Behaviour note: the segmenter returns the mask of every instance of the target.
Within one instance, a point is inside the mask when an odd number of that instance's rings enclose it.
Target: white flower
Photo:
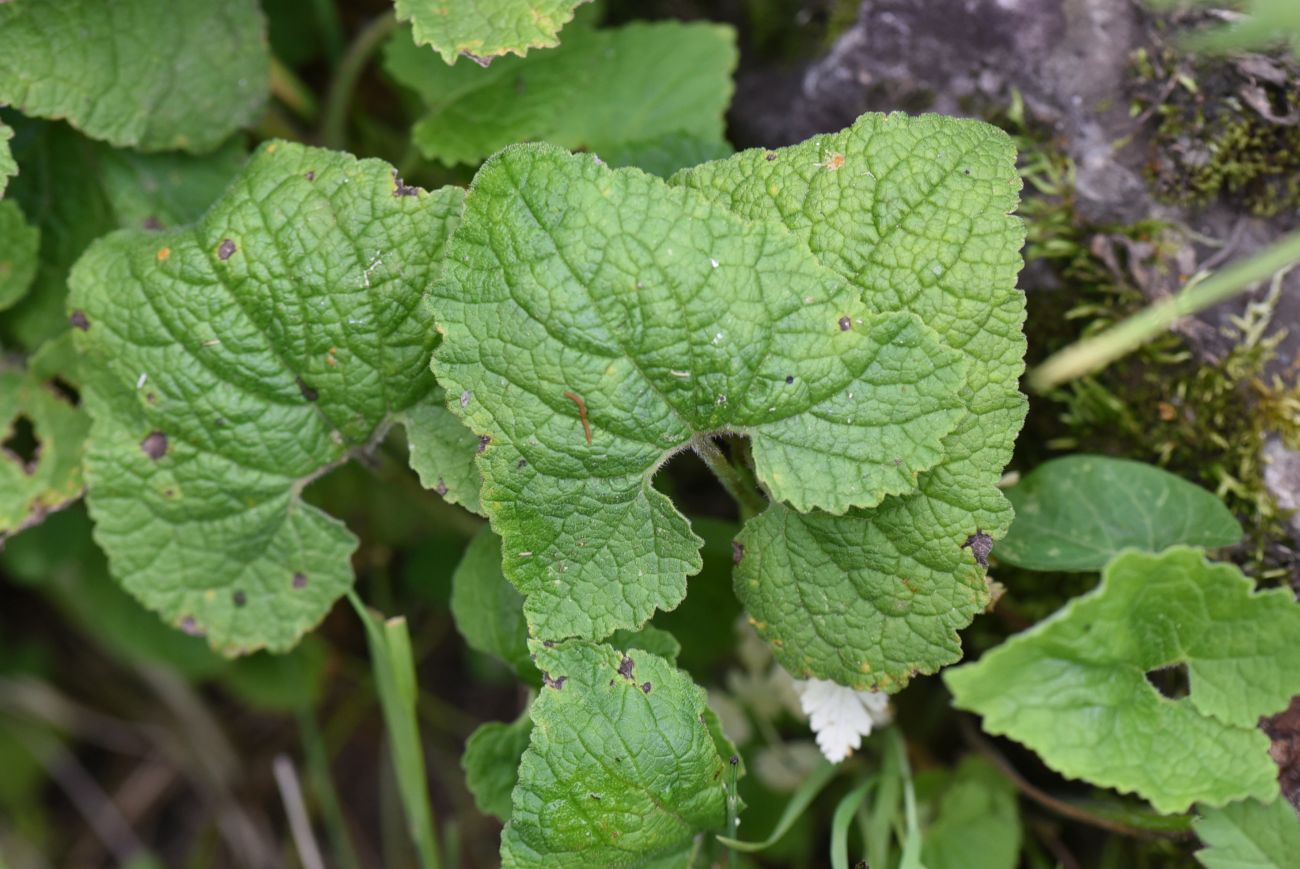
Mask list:
[[[871,733],[874,727],[886,724],[891,720],[887,694],[874,691],[858,691],[828,680],[814,679],[805,681],[796,680],[794,684],[803,710],[809,717],[819,747],[829,762],[838,763],[860,746],[862,737]]]

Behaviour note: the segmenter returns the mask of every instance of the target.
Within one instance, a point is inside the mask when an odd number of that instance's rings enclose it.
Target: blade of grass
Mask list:
[[[440,869],[440,860],[431,807],[426,784],[424,757],[416,720],[416,703],[417,691],[415,671],[405,619],[398,617],[382,620],[366,608],[354,591],[349,590],[348,598],[365,627],[376,685],[388,735],[394,770],[410,836],[415,845],[424,869]]]
[[[761,842],[746,842],[724,836],[717,836],[718,841],[729,848],[746,853],[752,853],[764,850],[779,841],[798,819],[816,797],[834,777],[837,771],[836,767],[822,762],[818,767],[814,768],[796,791],[769,837]]]
[[[1167,330],[1180,318],[1196,313],[1245,290],[1300,261],[1300,231],[1286,236],[1268,248],[1233,264],[1195,283],[1190,283],[1174,296],[1151,305],[1106,331],[1068,346],[1050,357],[1028,375],[1027,384],[1031,390],[1041,393],[1106,366]]]
[[[849,869],[848,844],[848,834],[850,825],[867,796],[877,783],[877,779],[874,775],[869,777],[842,799],[833,813],[831,839],[831,861],[832,869]]]
[[[337,866],[341,869],[359,869],[359,864],[347,827],[330,769],[329,752],[315,717],[315,712],[308,704],[304,704],[296,710],[298,724],[306,765],[306,774],[308,785],[318,804]]]
[[[902,788],[898,755],[887,747],[881,754],[881,769],[874,799],[866,826],[867,862],[870,867],[889,867],[892,848],[894,820],[897,816]]]
[[[905,833],[899,869],[923,869],[921,862],[921,849],[922,843],[912,777],[904,740],[896,727],[891,727],[886,732],[886,738],[898,760],[898,767],[902,784],[905,821]]]

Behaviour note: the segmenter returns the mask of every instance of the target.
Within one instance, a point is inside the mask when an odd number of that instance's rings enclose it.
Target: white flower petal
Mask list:
[[[886,724],[890,719],[887,695],[873,691],[859,691],[828,680],[814,679],[794,682],[803,711],[807,714],[819,747],[830,762],[837,763],[845,759],[854,750],[860,747],[862,737],[870,734],[875,726]]]

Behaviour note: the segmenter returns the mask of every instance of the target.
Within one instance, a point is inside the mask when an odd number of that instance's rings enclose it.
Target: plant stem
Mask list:
[[[273,55],[271,59],[271,74],[270,85],[272,94],[282,103],[297,114],[302,119],[308,122],[314,121],[317,117],[318,107],[314,94],[290,68]]]
[[[327,51],[331,65],[337,66],[343,51],[343,40],[342,29],[333,0],[311,0],[315,18]]]
[[[345,147],[347,118],[357,82],[373,54],[397,25],[396,17],[391,11],[374,19],[363,28],[352,41],[339,64],[327,95],[321,130],[321,140],[326,147],[341,149]]]
[[[742,521],[751,518],[764,510],[767,505],[766,499],[749,483],[744,474],[727,459],[710,437],[698,435],[692,442],[693,450],[709,468],[727,492],[737,503],[740,509]]]
[[[1300,231],[1286,236],[1270,247],[1242,261],[1237,262],[1199,282],[1189,284],[1176,295],[1153,304],[1101,334],[1072,344],[1052,356],[1030,373],[1027,383],[1031,390],[1041,393],[1110,364],[1170,328],[1178,319],[1198,312],[1247,289],[1278,272],[1300,261]]]

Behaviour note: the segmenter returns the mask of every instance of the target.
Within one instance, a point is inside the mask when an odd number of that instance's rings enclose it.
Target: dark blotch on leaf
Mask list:
[[[151,215],[144,220],[143,225],[145,229],[152,231],[158,231],[164,228],[160,220],[155,216]]]
[[[969,536],[961,548],[970,548],[977,563],[983,567],[988,567],[988,557],[993,547],[993,539],[981,530],[977,530],[976,534]]]
[[[543,641],[543,646],[546,648],[553,648],[555,644],[554,641],[547,640]]]
[[[466,390],[459,396],[459,403],[462,408],[466,408],[470,403],[472,396],[472,391]]]
[[[838,323],[840,330],[846,332],[850,330],[852,325],[851,320],[848,316],[843,316],[838,321]]]
[[[479,444],[477,452],[480,453],[484,452],[491,441],[491,436],[487,435],[483,435],[479,437]]]
[[[168,449],[168,440],[166,435],[160,431],[155,430],[145,437],[140,444],[141,448],[149,458],[156,461],[162,458],[166,453]]]
[[[445,496],[449,490],[445,482],[442,478],[439,478],[435,487],[437,494],[441,496]]]
[[[393,193],[393,197],[415,196],[419,193],[419,188],[415,186],[405,184],[395,168],[392,173],[395,186]]]
[[[237,250],[236,244],[230,239],[226,237],[221,243],[218,249],[218,256],[220,260],[225,261],[229,259]]]
[[[744,556],[745,546],[737,541],[733,540],[732,543],[732,548],[733,564],[740,564]]]
[[[567,682],[567,677],[562,676],[557,679],[553,679],[548,672],[543,671],[542,675],[545,686],[557,690],[561,690],[566,680]]]
[[[739,764],[739,757],[734,754],[729,757],[729,765],[735,766]]]
[[[764,158],[768,161],[773,161],[777,159],[778,155],[775,151],[767,151]]]
[[[618,668],[618,672],[620,676],[630,679],[632,676],[634,668],[634,660],[627,656],[623,656]]]
[[[82,331],[86,331],[90,328],[90,324],[84,312],[78,309],[70,313],[69,320],[70,324],[74,327]]]
[[[787,385],[793,384],[795,379],[793,375],[786,375],[785,381]]]
[[[232,600],[235,607],[241,608],[245,605],[247,601],[245,593],[241,590],[236,590],[232,596]]]
[[[315,180],[316,176],[314,170],[309,170],[304,173],[304,178],[310,182]]]
[[[306,587],[308,583],[308,577],[303,573],[297,572],[293,575],[292,584],[295,589],[301,589]]]
[[[640,686],[642,691],[647,695],[651,692],[652,688],[652,684],[648,681]]]
[[[297,378],[297,385],[303,398],[309,402],[315,402],[318,398],[318,392],[304,381],[300,378]]]
[[[179,625],[180,629],[185,633],[194,637],[202,637],[206,633],[199,627],[197,622],[194,617],[186,615],[181,621]]]
[[[522,458],[517,461],[516,466],[517,469],[522,469],[527,463],[527,459]]]

